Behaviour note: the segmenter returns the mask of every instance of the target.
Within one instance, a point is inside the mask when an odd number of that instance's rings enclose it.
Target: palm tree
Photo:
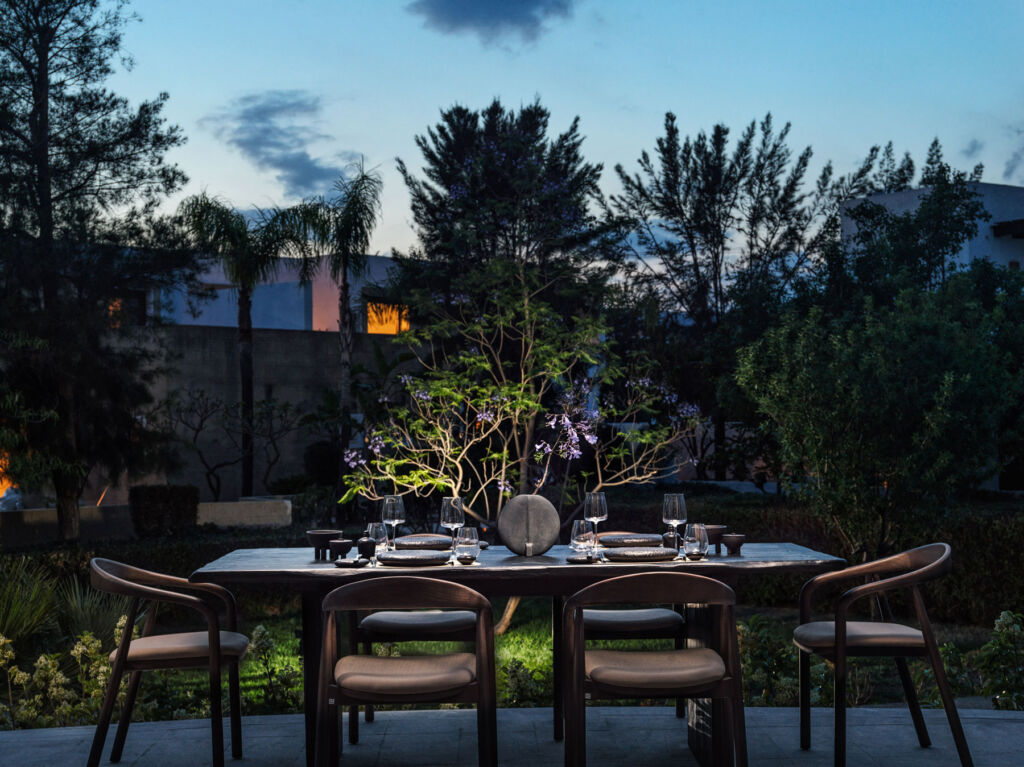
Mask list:
[[[310,233],[322,258],[320,264],[326,264],[332,279],[338,286],[340,370],[338,395],[341,421],[340,445],[343,454],[351,439],[352,386],[351,375],[354,340],[354,319],[351,309],[350,286],[349,277],[365,272],[370,239],[380,213],[382,180],[375,171],[366,171],[361,161],[343,175],[335,184],[336,196],[330,199],[319,198],[305,202]]]
[[[290,253],[307,256],[299,208],[256,210],[255,216],[248,218],[220,199],[209,196],[204,192],[188,198],[181,203],[179,210],[195,248],[216,258],[237,293],[238,314],[237,318],[242,417],[242,496],[252,495],[254,467],[253,434],[254,405],[253,366],[252,299],[255,288],[275,275],[282,257]]]

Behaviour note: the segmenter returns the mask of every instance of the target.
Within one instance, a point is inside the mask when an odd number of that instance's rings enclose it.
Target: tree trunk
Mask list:
[[[253,446],[254,395],[253,350],[253,337],[251,313],[252,301],[251,290],[246,286],[238,286],[238,338],[242,418],[242,465],[241,496],[251,496],[253,492],[254,459]]]
[[[722,481],[726,480],[727,470],[727,456],[725,451],[726,437],[726,424],[725,415],[717,407],[714,416],[714,453],[713,457],[714,463],[714,475],[716,481]]]
[[[528,474],[529,466],[529,460],[536,428],[536,415],[532,415],[526,422],[521,453],[518,459],[518,463],[520,475],[519,482],[519,494],[529,494],[539,489],[530,486]]]
[[[351,392],[352,388],[351,373],[354,339],[353,319],[350,304],[348,273],[348,259],[343,259],[342,267],[339,273],[338,294],[339,322],[339,382],[340,438],[337,494],[340,496],[344,491],[342,479],[348,468],[345,462],[345,454],[349,447],[352,437],[352,402]],[[347,513],[348,509],[336,504],[339,524],[342,513]]]
[[[53,482],[56,493],[56,507],[60,536],[63,541],[77,541],[80,533],[79,501],[81,484],[78,479],[55,473],[53,477]]]

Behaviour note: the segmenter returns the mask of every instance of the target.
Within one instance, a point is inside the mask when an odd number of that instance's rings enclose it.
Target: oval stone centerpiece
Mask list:
[[[539,556],[551,548],[557,541],[560,527],[558,514],[554,506],[546,499],[538,495],[518,495],[510,500],[502,509],[497,520],[498,532],[505,545],[514,553],[525,556]]]

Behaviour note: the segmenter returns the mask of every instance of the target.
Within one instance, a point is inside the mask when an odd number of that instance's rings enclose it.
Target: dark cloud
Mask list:
[[[973,159],[979,155],[984,146],[985,143],[976,138],[972,138],[968,143],[960,152],[968,159]]]
[[[346,151],[337,154],[335,158],[339,163],[311,156],[308,148],[312,143],[334,138],[311,127],[321,115],[321,102],[319,97],[302,90],[275,90],[243,96],[234,100],[224,110],[201,119],[200,125],[211,130],[216,137],[238,150],[260,169],[273,171],[289,197],[298,197],[327,192],[342,172],[344,165],[359,158],[358,153]]]
[[[406,7],[408,11],[422,15],[427,26],[443,33],[475,32],[485,45],[508,33],[518,33],[524,42],[534,41],[544,32],[544,20],[558,17],[570,18],[575,0],[415,0]]]
[[[1017,138],[1018,146],[1004,166],[1003,177],[1004,181],[1011,181],[1021,167],[1024,163],[1024,143],[1021,143],[1024,138],[1024,127],[1016,126],[1011,126],[1010,131]]]

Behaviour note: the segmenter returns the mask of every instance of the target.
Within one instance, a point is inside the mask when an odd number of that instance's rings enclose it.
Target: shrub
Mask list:
[[[55,582],[41,566],[25,557],[16,557],[0,563],[0,634],[12,642],[18,642],[52,626]]]
[[[978,652],[978,666],[982,673],[983,680],[982,689],[984,694],[991,697],[994,709],[1024,710],[1024,615],[1004,610],[996,621],[991,639]]]
[[[156,485],[141,485],[130,488],[130,508],[136,534],[140,537],[150,537],[175,534],[186,528],[195,527],[197,523],[199,492],[196,486]]]
[[[84,587],[78,578],[66,578],[57,585],[55,602],[57,621],[63,635],[67,637],[78,637],[88,632],[98,640],[105,649],[112,649],[115,644],[115,630],[119,619],[129,612],[130,598],[119,595],[98,591],[90,587]]]

